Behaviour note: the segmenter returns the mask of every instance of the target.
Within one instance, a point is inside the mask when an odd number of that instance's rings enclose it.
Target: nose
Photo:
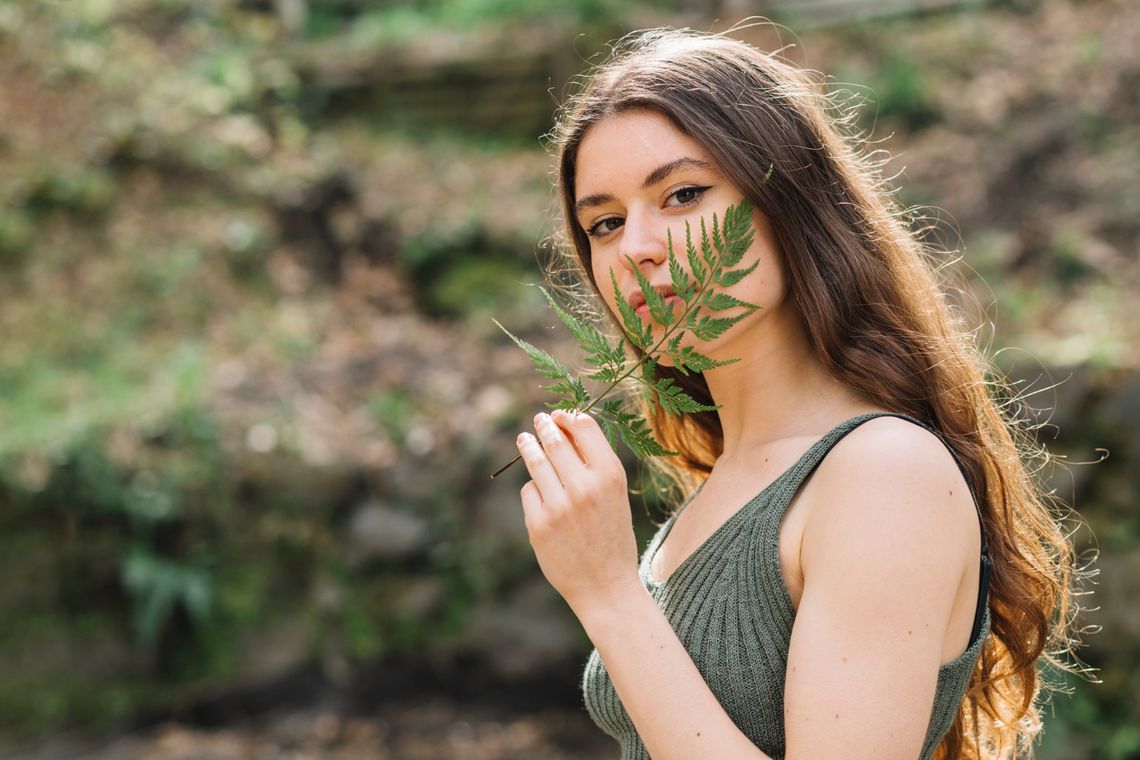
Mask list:
[[[644,265],[662,265],[667,259],[666,231],[663,224],[648,214],[631,212],[627,216],[623,226],[620,251],[622,261],[628,268],[631,263],[639,269]]]

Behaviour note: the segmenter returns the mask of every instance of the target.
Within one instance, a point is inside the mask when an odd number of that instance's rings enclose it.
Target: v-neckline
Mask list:
[[[814,450],[837,431],[856,421],[881,415],[881,411],[854,416],[835,426],[808,446],[796,460],[729,516],[676,566],[663,581],[655,578],[653,566],[662,546],[680,517],[701,491],[707,481],[702,482],[683,504],[669,519],[663,527],[663,532],[653,544],[645,565],[644,577],[652,588],[660,588],[669,584],[678,573],[697,556],[720,534],[743,513],[768,494],[771,489],[805,461]]]
[[[679,563],[669,574],[665,580],[659,580],[655,577],[653,566],[663,544],[668,537],[680,516],[699,492],[699,488],[670,519],[664,528],[664,532],[655,544],[646,564],[646,577],[653,586],[660,587],[667,585],[677,574],[684,567],[736,519],[743,512],[766,495],[768,491],[801,461],[797,461],[769,483],[759,492],[726,518],[717,528]]]

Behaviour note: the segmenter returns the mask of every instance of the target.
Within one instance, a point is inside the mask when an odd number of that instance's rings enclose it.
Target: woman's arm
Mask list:
[[[533,479],[524,486],[521,494],[527,531],[544,575],[566,600],[598,650],[618,694],[651,756],[657,760],[711,758],[767,758],[733,723],[703,679],[682,643],[640,580],[624,470],[596,422],[587,415],[555,412],[556,425],[549,415],[536,416],[536,429],[543,445],[527,434],[519,436],[519,450]]]
[[[712,758],[765,759],[769,757],[755,746],[734,723],[717,700],[668,621],[646,589],[642,586],[615,604],[587,608],[578,617],[598,651],[616,691],[651,757],[657,760]]]
[[[839,444],[814,477],[803,546],[804,592],[792,637],[786,687],[787,758],[915,758],[918,754],[929,718],[943,635],[962,570],[961,507],[947,492],[966,489],[952,461],[939,442],[924,431],[877,425],[871,436],[856,430],[849,445]],[[656,603],[640,583],[622,467],[592,418],[558,414],[558,425],[541,415],[537,425],[544,445],[520,435],[520,450],[533,478],[522,493],[528,531],[544,574],[568,602],[597,648],[627,712],[654,760],[714,757],[765,758],[724,712]],[[883,458],[881,447],[903,445]],[[942,450],[940,455],[921,436]]]
[[[912,424],[896,418],[880,418],[861,425],[831,451],[801,493],[808,508],[800,552],[803,587],[792,634],[785,688],[786,757],[790,759],[831,757],[912,760],[919,755],[930,719],[939,666],[948,647],[951,659],[966,649],[976,601],[980,537],[978,521],[969,490],[951,455],[936,437]]]

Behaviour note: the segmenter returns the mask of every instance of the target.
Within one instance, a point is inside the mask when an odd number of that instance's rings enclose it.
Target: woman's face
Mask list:
[[[579,146],[575,175],[577,221],[588,234],[591,272],[611,313],[618,313],[609,272],[615,275],[622,297],[634,305],[642,303],[634,266],[675,305],[680,300],[673,294],[667,261],[668,237],[671,232],[676,257],[688,270],[684,247],[686,222],[697,241],[702,217],[710,227],[713,213],[722,220],[726,208],[743,200],[745,194],[726,179],[700,144],[675,128],[669,119],[655,111],[637,110],[610,116],[590,128]],[[715,358],[745,358],[741,353],[728,353],[746,346],[729,348],[773,312],[788,308],[783,263],[766,217],[758,211],[754,211],[755,238],[741,265],[745,267],[760,259],[759,268],[727,291],[741,300],[757,305],[761,308],[716,339],[693,347]],[[647,310],[642,304],[637,312],[648,322]]]

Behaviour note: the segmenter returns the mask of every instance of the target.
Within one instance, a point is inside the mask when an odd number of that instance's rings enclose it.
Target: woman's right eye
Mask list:
[[[622,226],[624,222],[620,217],[606,217],[596,222],[585,231],[587,235],[594,238],[604,238]]]

